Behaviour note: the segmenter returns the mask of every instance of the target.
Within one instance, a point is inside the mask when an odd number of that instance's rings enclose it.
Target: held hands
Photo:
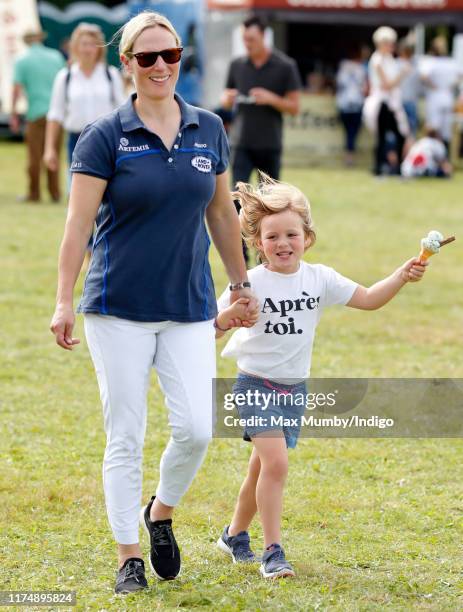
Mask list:
[[[217,319],[221,329],[230,329],[234,327],[252,327],[257,322],[259,314],[257,302],[255,300],[255,306],[252,306],[252,300],[247,297],[239,298],[229,306],[220,312]]]
[[[401,279],[405,282],[417,282],[421,280],[424,274],[429,263],[428,261],[420,261],[419,257],[414,257],[406,262],[400,267],[398,271]]]
[[[253,320],[253,323],[250,325],[246,325],[246,327],[252,327],[256,322],[258,317],[259,305],[258,301],[254,294],[250,288],[244,288],[237,291],[230,292],[230,304],[232,305],[241,298],[247,298],[248,302],[244,319],[241,319],[241,321],[249,321]]]
[[[72,350],[74,345],[79,344],[81,340],[71,337],[75,322],[75,315],[72,306],[58,305],[57,306],[50,325],[50,330],[55,335],[56,343],[64,349],[68,350]]]
[[[240,298],[230,306],[228,310],[230,318],[229,321],[229,327],[252,327],[257,322],[259,315],[257,304],[254,310],[249,310],[250,298]]]

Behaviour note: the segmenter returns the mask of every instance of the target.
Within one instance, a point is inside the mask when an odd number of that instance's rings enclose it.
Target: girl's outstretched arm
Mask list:
[[[421,280],[429,262],[420,262],[419,258],[415,257],[406,262],[388,277],[376,283],[368,288],[359,285],[347,305],[354,308],[365,310],[375,310],[380,308],[392,299],[400,290],[403,286],[409,282],[417,282]]]

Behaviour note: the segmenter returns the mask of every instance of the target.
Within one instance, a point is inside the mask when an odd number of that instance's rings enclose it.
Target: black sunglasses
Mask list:
[[[179,62],[181,58],[183,47],[178,47],[176,48],[171,48],[156,52],[149,52],[129,53],[125,54],[130,57],[135,57],[139,66],[145,68],[153,66],[160,55],[166,64],[174,64]]]

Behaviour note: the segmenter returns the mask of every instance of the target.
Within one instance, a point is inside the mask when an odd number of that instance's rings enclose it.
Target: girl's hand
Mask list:
[[[50,330],[55,335],[56,343],[64,349],[68,350],[72,350],[74,345],[79,344],[81,340],[71,337],[75,322],[75,315],[72,306],[60,305],[58,304],[50,324]]]
[[[252,310],[248,310],[251,303],[251,299],[247,297],[243,297],[238,299],[220,313],[220,320],[223,325],[228,328],[237,327],[252,327],[258,319],[259,314],[258,309],[258,305],[255,301]]]
[[[399,268],[401,279],[405,282],[417,282],[421,280],[424,274],[429,263],[428,261],[421,262],[418,257],[414,257],[403,264],[402,268]]]
[[[245,320],[250,299],[246,297],[247,298],[240,298],[231,304],[229,308],[226,309],[227,314],[229,317],[228,323],[230,328],[235,327],[239,327],[243,326]]]
[[[259,310],[259,304],[257,299],[251,289],[245,288],[238,291],[230,292],[230,302],[232,305],[241,298],[246,298],[248,301],[245,319],[247,320],[252,318],[254,312]]]
[[[249,305],[246,315],[246,319],[241,322],[242,326],[245,327],[249,328],[254,326],[255,325],[259,318],[259,306],[256,302],[254,309],[250,311],[249,310]]]

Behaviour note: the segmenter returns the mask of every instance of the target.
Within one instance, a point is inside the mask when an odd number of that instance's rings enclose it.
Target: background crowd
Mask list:
[[[447,38],[441,35],[432,39],[427,55],[416,57],[413,32],[399,40],[393,28],[384,26],[377,29],[372,37],[373,53],[368,46],[350,44],[332,82],[339,119],[345,134],[345,166],[355,165],[359,134],[364,124],[374,138],[372,170],[375,175],[399,175],[405,177],[431,176],[448,177],[452,172],[449,156],[450,145],[455,129],[456,110],[462,106],[463,68],[449,53]],[[81,22],[71,35],[67,55],[45,46],[46,33],[39,30],[24,33],[27,51],[16,60],[10,126],[11,132],[18,133],[22,127],[17,108],[22,93],[27,101],[24,135],[28,150],[28,188],[17,199],[36,203],[41,200],[40,181],[41,167],[46,168],[50,198],[55,202],[60,202],[59,163],[63,132],[67,134],[67,157],[70,164],[74,147],[84,127],[120,105],[132,89],[132,83],[117,67],[106,64],[106,40],[99,25]],[[248,180],[253,169],[261,169],[274,178],[279,178],[281,164],[283,115],[297,115],[300,109],[299,94],[303,86],[298,67],[292,59],[278,50],[270,48],[265,37],[266,24],[260,17],[251,17],[244,22],[243,39],[246,55],[232,61],[224,85],[224,90],[216,109],[231,132],[233,182]],[[308,91],[321,91],[322,76],[312,72],[307,81]]]

